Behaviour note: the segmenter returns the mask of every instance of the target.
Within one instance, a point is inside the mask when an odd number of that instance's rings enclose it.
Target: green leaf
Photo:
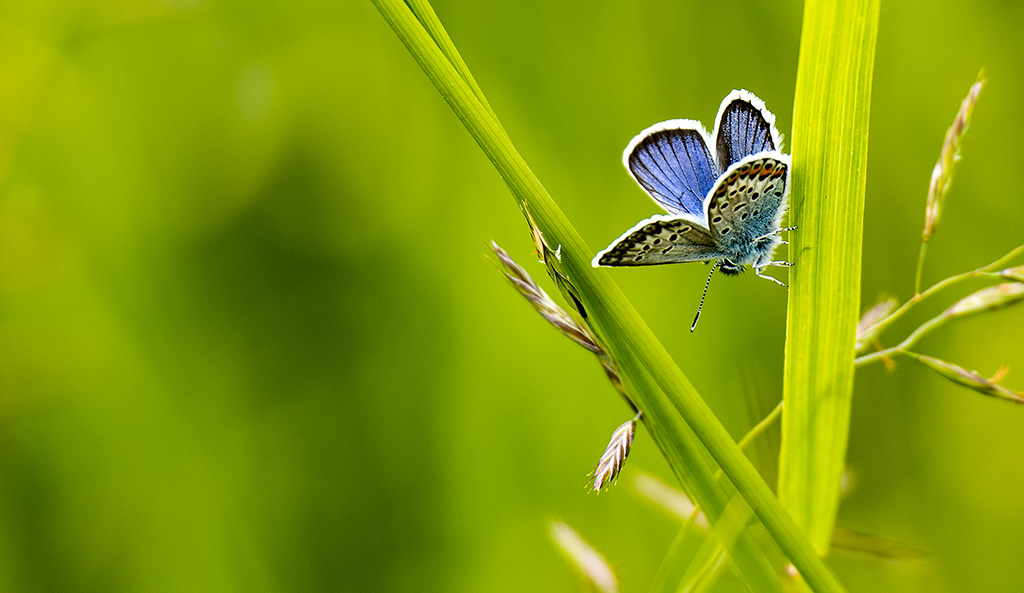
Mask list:
[[[854,367],[853,363],[860,294],[862,235],[871,87],[880,0],[806,0],[794,106],[793,134],[792,223],[799,227],[791,236],[791,267],[784,389],[785,411],[783,417],[778,497],[821,552],[826,551],[836,515],[848,433]]]

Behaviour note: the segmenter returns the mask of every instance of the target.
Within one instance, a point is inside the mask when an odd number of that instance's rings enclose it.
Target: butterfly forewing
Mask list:
[[[747,91],[734,91],[724,100],[716,121],[715,138],[718,170],[724,172],[733,164],[750,155],[765,151],[774,151],[781,150],[781,139],[774,127],[774,115],[767,110],[761,100]]]
[[[785,209],[785,200],[788,194],[789,156],[775,152],[768,152],[746,157],[729,169],[718,182],[710,197],[708,212],[709,226],[717,244],[726,252],[734,251],[728,245],[747,245],[756,238],[772,234],[778,230],[781,217]]]
[[[594,265],[605,266],[637,266],[699,261],[717,259],[722,256],[715,246],[713,238],[709,231],[692,221],[685,218],[659,215],[643,221],[626,233],[594,258]]]
[[[703,201],[718,175],[712,155],[707,145],[704,132],[698,123],[687,120],[671,120],[652,127],[638,135],[629,145],[624,154],[624,163],[634,178],[661,207],[673,214],[688,214],[701,218],[704,212]]]

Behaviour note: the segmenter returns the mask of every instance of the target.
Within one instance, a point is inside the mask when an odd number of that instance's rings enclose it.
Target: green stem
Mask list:
[[[688,578],[686,583],[677,591],[680,593],[699,593],[708,589],[715,582],[715,578],[717,574],[724,565],[725,557],[720,553],[709,555],[706,561],[696,572],[692,578]],[[705,546],[711,545],[711,539],[705,541]],[[706,553],[702,547],[701,553]]]
[[[426,0],[406,0],[407,5],[420,23],[429,34],[435,43],[473,92],[476,98],[486,110],[493,120],[493,124],[500,128],[501,124],[486,98],[454,44],[444,28],[432,7]],[[502,134],[507,135],[502,127]]]
[[[928,240],[923,239],[920,247],[915,276],[914,291],[915,297],[920,294],[920,289],[923,271],[923,267],[928,244]]]
[[[784,401],[780,401],[774,409],[764,418],[749,430],[737,444],[741,449],[745,449],[748,445],[768,427],[779,418],[783,411],[784,405]]]
[[[920,326],[916,329],[902,342],[896,346],[875,352],[856,358],[854,362],[855,366],[859,367],[898,354],[905,353],[906,349],[911,347],[917,343],[922,337],[944,324],[949,318],[944,314],[940,314]]]
[[[710,585],[710,579],[712,575],[723,563],[724,555],[721,544],[712,538],[707,538],[701,548],[699,553],[689,560],[691,564],[701,558],[707,558],[705,564],[699,569],[691,574],[688,569],[683,578],[681,586],[677,589],[680,593],[701,591]],[[753,440],[778,419],[783,412],[784,402],[780,401],[774,409],[764,418],[751,428],[736,445],[745,450]],[[695,506],[693,514],[682,529],[687,532],[700,511],[700,506]],[[719,469],[715,474],[715,479],[720,479],[724,473]]]
[[[947,278],[933,285],[923,292],[918,293],[896,310],[867,329],[864,333],[874,333],[878,335],[899,319],[915,306],[929,297],[944,289],[974,278],[985,277],[1002,278],[993,272],[1002,268],[1015,258],[1024,253],[1024,245],[1020,245],[995,261],[983,267]]]
[[[605,271],[590,267],[591,252],[512,145],[498,124],[402,0],[374,0],[374,3],[506,181],[522,209],[526,204],[548,242],[561,247],[563,269],[577,290],[614,359],[618,361],[638,405],[644,412],[644,422],[678,473],[700,467],[701,451],[693,452],[686,441],[691,432],[724,470],[740,495],[747,501],[778,545],[815,591],[845,591],[841,584],[807,540],[731,437]],[[732,557],[747,580],[777,591],[781,586],[765,559],[747,549],[754,543],[744,530],[737,535]],[[699,500],[709,514],[718,511],[728,516],[709,471],[703,476],[691,476],[691,486],[701,486],[707,499]],[[646,372],[657,389],[646,389]]]

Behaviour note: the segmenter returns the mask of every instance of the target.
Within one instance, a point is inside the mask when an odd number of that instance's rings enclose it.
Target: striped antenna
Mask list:
[[[691,333],[694,331],[699,319],[706,296],[707,291],[712,277],[715,271],[719,266],[719,262],[716,260],[707,279],[700,303],[695,317],[691,327]]]

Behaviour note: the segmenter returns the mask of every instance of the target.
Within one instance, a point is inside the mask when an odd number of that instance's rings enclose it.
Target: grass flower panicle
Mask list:
[[[947,278],[921,292],[920,286],[922,269],[927,246],[936,227],[941,211],[943,199],[951,183],[954,166],[960,158],[960,150],[977,101],[985,81],[980,76],[978,81],[972,86],[947,134],[937,163],[933,171],[928,193],[925,224],[917,265],[913,297],[897,309],[891,300],[875,306],[866,313],[859,324],[855,353],[863,352],[871,343],[876,345],[877,351],[857,357],[854,362],[858,366],[882,360],[889,369],[893,368],[891,356],[904,355],[958,384],[984,394],[1016,403],[1024,403],[1024,394],[997,384],[1006,371],[1005,366],[991,379],[950,362],[909,351],[922,337],[953,319],[994,310],[1014,304],[1024,299],[1024,266],[1003,267],[1024,253],[1024,245],[1015,248],[996,261],[986,266]],[[943,312],[920,325],[895,347],[883,348],[878,344],[878,336],[913,307],[943,289],[973,278],[1006,279],[1011,281],[989,286],[960,299]]]
[[[964,99],[953,123],[947,131],[938,162],[934,166],[929,186],[926,208],[925,226],[923,233],[923,241],[928,242],[935,230],[941,211],[943,200],[951,184],[955,165],[960,160],[960,152],[964,138],[972,117],[977,100],[984,85],[984,79],[980,78],[972,87]]]
[[[980,74],[979,79],[971,88],[962,103],[953,123],[947,131],[938,161],[934,167],[930,180],[926,203],[925,220],[915,279],[915,295],[920,293],[921,280],[927,245],[935,231],[941,212],[945,196],[952,182],[954,168],[960,158],[960,151],[979,96],[985,81]]]

